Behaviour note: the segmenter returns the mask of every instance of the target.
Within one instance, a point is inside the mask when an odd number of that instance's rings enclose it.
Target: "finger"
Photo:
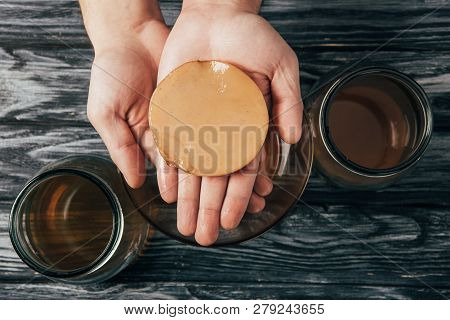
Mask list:
[[[103,140],[108,150],[113,161],[122,173],[129,186],[133,188],[138,188],[145,182],[145,165],[143,153],[127,123],[113,112],[104,111],[96,106],[93,112],[93,108],[88,106],[88,116],[90,121]]]
[[[260,165],[259,166],[258,172],[253,190],[253,192],[254,192],[260,196],[264,197],[270,194],[273,188],[272,180],[268,177],[267,172],[267,165],[266,161],[268,161],[268,159],[266,149],[264,145],[264,148],[262,148]]]
[[[201,178],[187,173],[181,170],[178,170],[178,189],[177,212],[177,227],[180,233],[186,236],[190,236],[194,234],[197,226],[197,216],[199,208],[199,204],[201,183]]]
[[[221,176],[219,177],[203,177],[201,182],[200,201],[198,215],[197,228],[195,234],[195,239],[200,245],[207,246],[213,244],[217,239],[219,231],[219,221],[220,213],[227,185],[228,176]]]
[[[249,203],[247,208],[247,212],[254,214],[259,213],[264,209],[265,205],[265,199],[262,197],[261,197],[254,193],[253,192],[250,198]]]
[[[231,174],[229,180],[225,198],[222,208],[220,218],[221,225],[225,229],[232,229],[238,226],[244,214],[249,202],[255,182],[261,156],[260,152],[257,157],[249,163],[246,167],[235,173]]]
[[[261,149],[261,153],[260,164],[261,162],[260,166],[266,162],[267,158],[267,156],[266,145],[264,145]]]
[[[178,173],[177,168],[169,166],[159,153],[158,154],[155,165],[157,170],[157,179],[160,192],[163,200],[168,203],[173,203],[177,200],[178,186]]]
[[[273,184],[271,179],[265,175],[261,173],[259,173],[256,178],[255,185],[253,191],[258,195],[262,197],[264,197],[268,196],[271,192],[273,188]]]
[[[140,139],[140,144],[143,151],[154,165],[156,165],[159,154],[157,147],[154,141],[152,133],[150,129],[151,128],[146,128]]]
[[[297,57],[292,50],[291,53],[283,57],[274,73],[271,83],[271,88],[273,105],[272,118],[279,131],[281,138],[286,142],[292,144],[298,142],[301,136],[302,122],[303,103],[301,99],[300,92],[299,66]]]
[[[178,173],[176,168],[168,166],[166,162],[160,154],[154,141],[153,136],[150,130],[151,129],[147,129],[142,136],[140,142],[142,149],[149,158],[156,168],[157,172],[157,179],[161,197],[164,201],[168,203],[172,203],[177,200],[178,186]]]

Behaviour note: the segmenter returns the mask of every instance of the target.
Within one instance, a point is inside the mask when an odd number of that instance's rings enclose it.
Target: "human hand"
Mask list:
[[[168,202],[175,202],[177,195],[177,173],[175,169],[168,166],[159,154],[153,140],[148,121],[149,100],[156,85],[157,73],[160,58],[169,30],[163,21],[158,8],[146,8],[150,2],[132,2],[127,4],[122,0],[116,3],[115,10],[109,1],[97,0],[89,3],[81,2],[87,30],[95,48],[95,57],[92,67],[87,112],[90,121],[98,132],[107,147],[112,159],[124,176],[128,184],[134,188],[141,186],[145,179],[145,156],[149,157],[157,169],[159,186],[162,198]],[[103,13],[109,17],[99,16],[100,9],[115,11]],[[153,12],[153,16],[148,16],[142,12]],[[95,17],[90,18],[90,14],[95,13]],[[125,21],[134,17],[133,21]],[[109,19],[114,17],[110,24]],[[95,8],[89,6],[101,6]]]
[[[167,40],[161,59],[158,76],[158,82],[174,69],[189,61],[199,61],[216,60],[232,63],[246,72],[256,83],[264,95],[267,105],[271,107],[272,119],[284,141],[290,143],[296,143],[300,138],[303,105],[300,98],[298,59],[294,52],[268,22],[256,14],[261,1],[229,1],[185,0],[181,13]],[[270,179],[258,174],[260,154],[251,163],[241,170],[228,176],[214,177],[197,177],[178,170],[178,179],[177,226],[181,234],[188,236],[195,234],[196,241],[202,245],[209,245],[215,242],[218,236],[219,224],[226,229],[236,228],[245,212],[259,212],[265,207],[264,197],[270,193],[272,186]]]

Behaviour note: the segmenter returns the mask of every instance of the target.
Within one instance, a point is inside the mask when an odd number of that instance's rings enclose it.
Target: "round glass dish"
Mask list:
[[[264,146],[266,150],[266,162],[263,169],[272,179],[274,187],[270,195],[266,197],[266,206],[262,212],[257,214],[246,213],[238,227],[232,230],[221,229],[217,240],[212,246],[220,246],[236,244],[255,238],[270,229],[283,218],[300,197],[306,187],[311,171],[313,156],[313,146],[310,126],[304,114],[302,137],[296,145],[288,145],[281,140],[273,127],[269,128],[269,132]],[[147,173],[147,178],[143,186],[136,190],[128,188],[130,198],[134,200],[135,205],[153,226],[170,237],[189,244],[197,245],[193,236],[187,237],[178,232],[176,218],[176,204],[166,204],[159,195],[155,171],[152,166]]]

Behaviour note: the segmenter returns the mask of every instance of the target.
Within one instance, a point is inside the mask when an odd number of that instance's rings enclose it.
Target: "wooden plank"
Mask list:
[[[87,125],[86,108],[92,53],[90,49],[78,49],[76,52],[70,49],[46,50],[32,49],[18,49],[10,53],[2,50],[0,44],[0,97],[3,107],[0,111],[0,123],[10,124],[14,123],[23,124],[39,122],[47,123],[56,121],[60,125],[82,126]],[[406,53],[397,54],[390,51],[375,54],[372,60],[376,64],[385,65],[387,60],[391,66],[410,75],[418,81],[428,93],[435,115],[435,130],[447,130],[450,119],[450,96],[447,90],[450,79],[450,56],[448,52],[433,52],[428,55],[429,59],[423,62],[423,53],[418,52],[414,54]],[[302,51],[298,53],[301,60],[303,96],[308,96],[310,88],[319,78],[334,68],[350,63],[352,59],[346,56],[350,51],[346,53],[339,52],[309,53]]]
[[[380,1],[369,6],[362,6],[360,1],[350,0],[336,2],[307,0],[302,1],[292,0],[268,0],[263,2],[262,13],[277,29],[288,37],[293,33],[298,41],[292,41],[292,45],[311,46],[321,45],[327,47],[339,45],[348,46],[354,49],[365,47],[375,47],[416,22],[444,3],[440,1],[431,1],[410,3],[406,8],[401,1]],[[61,0],[37,1],[8,0],[2,1],[0,13],[0,42],[12,47],[21,46],[43,47],[48,46],[64,46],[61,42],[48,34],[51,33],[76,47],[89,47],[89,43],[85,35],[77,2]],[[425,19],[421,25],[410,32],[407,37],[400,38],[394,43],[414,46],[415,42],[420,44],[432,42],[435,49],[448,49],[448,15],[450,8],[447,5]],[[172,26],[178,14],[182,1],[172,0],[163,0],[160,4],[167,23]],[[46,43],[41,40],[48,37]],[[19,42],[18,38],[25,40]]]
[[[26,1],[8,1],[0,3],[0,88],[0,100],[4,106],[0,112],[1,122],[22,121],[57,121],[62,124],[70,120],[72,125],[79,125],[78,122],[86,123],[85,107],[89,83],[90,64],[94,56],[82,25],[79,9],[75,1]],[[408,18],[399,19],[399,10],[404,17],[404,6],[396,6],[389,1],[355,11],[355,2],[349,1],[337,4],[312,1],[266,1],[262,12],[296,50],[301,62],[303,96],[307,95],[312,84],[322,76],[336,68],[364,57],[436,7],[439,3],[428,3],[408,7]],[[450,120],[448,85],[450,81],[450,25],[445,18],[450,9],[444,7],[370,57],[375,64],[389,65],[409,74],[423,85],[429,95],[436,114],[436,128],[446,128]],[[173,22],[179,10],[179,1],[163,1],[162,6],[169,22]]]
[[[69,45],[75,48],[90,48],[90,43],[86,35],[82,21],[78,1],[56,0],[48,0],[44,1],[34,0],[5,0],[0,3],[0,41],[5,47],[10,48],[24,47],[29,48],[65,48]],[[170,1],[165,0],[162,6],[167,24],[173,24],[179,12],[181,5],[181,1],[174,0]]]
[[[330,206],[326,208],[299,204],[292,213],[273,229],[256,239],[243,244],[222,248],[204,248],[189,246],[170,239],[158,232],[152,237],[150,247],[136,263],[110,282],[115,283],[164,282],[184,282],[202,283],[221,276],[217,282],[230,283],[262,283],[327,285],[338,284],[346,285],[407,286],[422,287],[430,289],[436,287],[450,287],[450,271],[447,267],[450,262],[450,231],[448,214],[439,208],[402,206]],[[34,274],[17,256],[10,244],[7,232],[7,218],[11,203],[2,201],[0,205],[0,281],[4,283],[17,282],[25,283],[48,282],[44,277]]]
[[[141,300],[154,299],[291,299],[411,299],[444,299],[441,295],[429,288],[379,286],[335,285],[283,284],[274,283],[270,284],[222,283],[211,282],[207,283],[173,282],[143,282],[141,283],[111,283],[92,286],[75,286],[51,283],[12,284],[8,283],[0,286],[0,297],[4,299],[128,299],[132,300],[137,299]],[[442,294],[450,296],[450,289],[439,289]],[[123,312],[120,305],[117,312]]]
[[[0,179],[0,198],[12,198],[17,194],[23,184],[46,163],[70,154],[83,153],[94,153],[105,154],[105,148],[98,135],[92,127],[88,128],[78,127],[60,127],[56,124],[55,126],[39,126],[35,125],[31,126],[0,126],[0,152],[2,160],[0,160],[0,168],[2,172]]]
[[[2,173],[0,180],[0,199],[13,199],[18,193],[27,180],[45,164],[68,155],[92,153],[107,154],[104,145],[95,131],[92,127],[60,127],[56,122],[47,126],[41,125],[0,125],[0,169]],[[311,178],[307,186],[304,198],[308,203],[321,205],[342,204],[349,204],[362,205],[366,203],[374,203],[435,205],[448,206],[450,201],[447,195],[450,190],[450,180],[447,176],[450,160],[447,150],[450,140],[450,132],[436,132],[425,155],[410,174],[392,186],[380,192],[356,192],[334,187],[315,174]]]

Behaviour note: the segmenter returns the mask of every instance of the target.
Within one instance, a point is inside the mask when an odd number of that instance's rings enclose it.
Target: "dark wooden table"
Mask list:
[[[76,286],[54,283],[34,273],[19,260],[9,241],[7,221],[12,202],[23,184],[44,164],[69,154],[105,153],[105,147],[87,120],[85,109],[89,82],[90,66],[93,53],[81,22],[80,11],[75,1],[46,1],[0,0],[0,298],[13,299],[46,298],[146,299],[159,298],[309,298],[349,299],[372,298],[440,298],[450,297],[450,108],[450,6],[444,1],[410,1],[392,0],[372,1],[266,0],[261,11],[296,51],[301,63],[302,90],[305,95],[317,79],[333,69],[371,54],[371,61],[384,65],[388,64],[414,77],[429,94],[435,115],[435,129],[430,148],[412,174],[382,192],[353,192],[329,186],[314,174],[302,198],[311,208],[299,203],[285,220],[260,238],[244,244],[220,249],[205,249],[184,245],[157,233],[151,247],[137,263],[112,280],[98,285]],[[182,4],[178,1],[162,1],[162,7],[168,23],[173,24]]]

